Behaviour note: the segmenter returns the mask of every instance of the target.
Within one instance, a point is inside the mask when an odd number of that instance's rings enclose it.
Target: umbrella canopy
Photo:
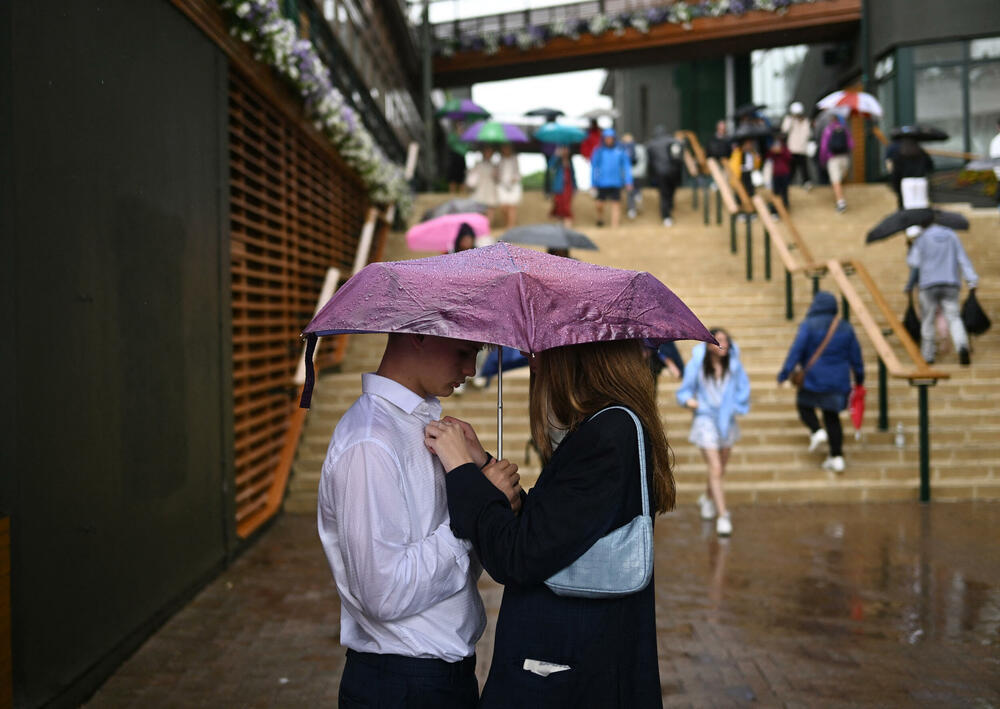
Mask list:
[[[421,221],[424,222],[437,217],[452,214],[475,213],[486,214],[488,207],[486,204],[471,199],[463,198],[457,198],[445,202],[435,207],[426,210],[422,216]]]
[[[715,342],[708,330],[674,293],[649,273],[593,265],[503,243],[456,253],[404,261],[371,263],[350,279],[318,313],[303,332],[320,336],[345,333],[417,333],[503,345],[527,352],[538,352],[559,346],[596,341],[645,338],[658,342],[687,339]]]
[[[410,249],[420,251],[447,251],[453,247],[460,228],[463,223],[469,224],[477,237],[489,233],[489,220],[481,213],[459,213],[444,215],[418,224],[410,228],[406,234],[406,241]]]
[[[750,103],[748,104],[744,104],[734,109],[733,117],[738,119],[741,118],[754,115],[759,111],[764,109],[768,106],[765,104],[756,104]]]
[[[567,228],[560,224],[552,224],[544,223],[519,226],[509,230],[500,237],[500,241],[543,246],[549,248],[568,249],[575,248],[579,249],[598,250],[597,245],[585,235]]]
[[[461,139],[468,142],[488,143],[528,142],[528,138],[521,129],[513,125],[496,121],[478,121],[471,126],[462,134]]]
[[[445,104],[435,112],[438,117],[445,117],[455,120],[480,119],[488,118],[491,114],[483,108],[469,99],[462,99],[452,98],[447,100]]]
[[[890,215],[869,231],[866,237],[866,244],[882,240],[891,236],[912,226],[924,224],[930,216],[932,222],[955,230],[966,230],[970,227],[968,220],[961,214],[941,210],[925,208],[900,210]]]
[[[890,138],[895,139],[909,138],[916,141],[926,142],[937,141],[944,141],[949,139],[949,134],[939,129],[930,126],[922,125],[906,125],[893,128],[890,132]]]
[[[542,107],[527,112],[523,115],[531,117],[543,117],[547,121],[552,121],[559,116],[563,116],[566,114],[561,110],[552,108]]]
[[[865,92],[846,90],[838,90],[821,99],[817,104],[819,108],[828,110],[847,109],[851,112],[872,116],[877,118],[883,115],[882,107],[875,97]]]
[[[616,108],[594,108],[580,115],[587,119],[595,119],[607,117],[610,118],[617,118],[619,114]]]
[[[776,133],[772,127],[752,125],[750,126],[742,126],[732,133],[727,136],[727,140],[731,142],[741,142],[748,139],[755,140],[772,136]]]
[[[543,125],[535,132],[534,136],[539,142],[566,145],[580,143],[585,139],[586,135],[585,131],[576,127],[551,122]]]
[[[995,158],[988,158],[971,161],[964,166],[964,170],[975,171],[987,171],[1000,169],[1000,157]]]

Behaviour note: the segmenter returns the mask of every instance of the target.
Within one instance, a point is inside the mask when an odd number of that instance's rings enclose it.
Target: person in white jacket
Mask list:
[[[497,183],[497,200],[505,217],[505,225],[508,229],[514,227],[517,221],[517,209],[522,199],[522,188],[517,156],[511,144],[507,143],[500,148],[501,156],[497,169],[498,178]]]
[[[808,168],[808,155],[812,129],[809,119],[805,116],[803,104],[797,101],[790,104],[789,113],[784,118],[781,125],[781,131],[787,136],[786,144],[792,156],[791,171],[788,181],[793,182],[800,171],[803,188],[810,190],[812,185]]]

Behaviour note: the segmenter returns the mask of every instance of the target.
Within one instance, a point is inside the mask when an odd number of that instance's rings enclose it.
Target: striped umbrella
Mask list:
[[[883,115],[883,110],[878,100],[873,96],[865,92],[849,90],[841,90],[831,93],[816,103],[819,108],[826,110],[848,109],[852,112],[879,118]]]

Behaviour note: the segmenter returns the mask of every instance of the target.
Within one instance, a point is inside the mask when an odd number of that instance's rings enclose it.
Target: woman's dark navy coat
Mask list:
[[[565,437],[529,494],[524,495],[521,513],[515,516],[506,499],[473,464],[462,465],[446,475],[451,525],[458,536],[471,540],[486,571],[505,587],[497,625],[491,669],[479,706],[558,709],[594,707],[639,709],[662,706],[657,657],[653,580],[639,593],[616,599],[584,599],[557,596],[544,585],[544,580],[573,562],[599,538],[632,520],[641,510],[637,435],[633,419],[623,410],[611,410],[585,422]],[[572,668],[541,677],[523,669],[526,658]],[[651,452],[647,443],[647,478],[652,472]],[[650,485],[650,501],[655,499]]]
[[[864,379],[864,369],[859,342],[850,323],[842,320],[839,324],[827,346],[806,374],[803,389],[811,392],[847,394],[851,391],[850,375],[853,370],[856,383],[861,384]],[[805,367],[822,342],[839,307],[834,294],[820,290],[815,296],[806,317],[800,327],[778,376],[779,383],[785,381],[797,364]]]

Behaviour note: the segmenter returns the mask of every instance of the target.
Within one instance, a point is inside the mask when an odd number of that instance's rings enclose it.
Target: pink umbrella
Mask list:
[[[878,100],[869,93],[850,90],[840,90],[832,93],[823,98],[816,104],[819,108],[828,110],[847,109],[851,112],[872,116],[878,118],[883,115],[883,110]]]
[[[369,264],[353,277],[321,309],[304,331],[308,338],[302,407],[309,406],[313,382],[312,355],[317,336],[345,333],[417,333],[503,345],[527,352],[538,352],[558,346],[605,340],[646,339],[660,342],[687,339],[715,342],[713,336],[675,294],[649,273],[593,265],[503,243],[490,246],[423,259]],[[502,404],[498,404],[498,424],[502,439]],[[498,386],[498,403],[502,395],[502,384]]]
[[[452,248],[462,223],[467,223],[473,230],[476,236],[489,234],[489,221],[483,214],[475,213],[461,213],[444,215],[418,224],[410,228],[406,234],[406,241],[410,249],[418,251],[447,251]]]

